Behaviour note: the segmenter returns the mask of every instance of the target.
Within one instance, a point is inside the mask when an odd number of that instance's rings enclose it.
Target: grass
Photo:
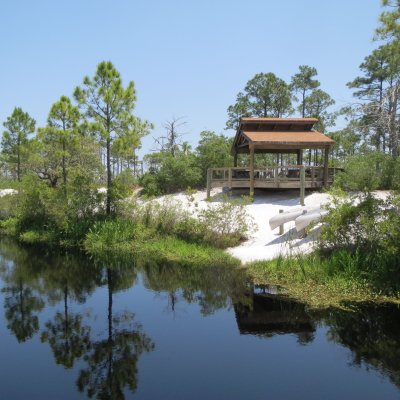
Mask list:
[[[240,265],[240,261],[234,258],[223,251],[209,246],[193,243],[189,243],[171,236],[168,237],[158,238],[139,244],[135,246],[135,254],[141,257],[145,257],[157,262],[172,264],[178,264],[184,266],[211,266],[213,267],[228,266],[236,267]]]
[[[14,180],[0,179],[0,190],[5,189],[19,189],[20,183],[20,182]]]
[[[185,266],[203,266],[207,265],[218,266],[239,266],[239,261],[230,256],[221,250],[204,244],[191,243],[170,235],[160,234],[152,227],[146,226],[140,223],[138,224],[132,221],[116,220],[111,220],[98,223],[96,223],[87,235],[84,244],[85,249],[90,253],[97,256],[115,254],[125,258],[130,256],[136,258],[159,263],[178,264]]]
[[[344,263],[342,269],[338,266],[339,260],[347,256],[339,256],[335,259],[323,259],[316,253],[294,258],[281,258],[269,261],[255,262],[248,265],[248,272],[256,284],[272,284],[279,285],[285,294],[307,304],[312,308],[326,308],[331,306],[345,308],[345,303],[367,301],[400,303],[400,293],[387,294],[377,287],[366,277],[356,271],[350,262]]]

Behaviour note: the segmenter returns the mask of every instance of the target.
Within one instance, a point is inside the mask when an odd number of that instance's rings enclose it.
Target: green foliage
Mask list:
[[[341,272],[343,262],[348,263],[353,257],[344,258],[349,254],[343,251],[343,259],[339,254],[332,262],[328,259],[322,257],[315,253],[293,257],[281,257],[275,260],[254,262],[248,265],[248,269],[250,276],[252,276],[256,283],[263,284],[273,284],[278,285],[281,289],[281,293],[296,299],[302,301],[309,306],[317,308],[323,308],[331,306],[343,307],[343,302],[368,301],[382,299],[387,299],[373,290],[365,279]],[[334,263],[340,264],[340,268],[334,267]]]
[[[102,222],[96,222],[86,235],[84,246],[86,250],[93,254],[127,252],[131,254],[137,244],[136,241],[141,244],[154,234],[151,230],[140,224],[127,220],[107,220]]]
[[[155,229],[155,225],[146,225],[129,220],[110,220],[94,224],[88,233],[84,244],[87,251],[94,255],[115,254],[119,257],[134,257],[145,260],[147,262],[151,261],[159,263],[176,264],[184,266],[199,266],[214,265],[218,267],[222,265],[234,266],[238,264],[237,260],[217,249],[207,246],[187,242],[187,240],[182,240],[172,236],[160,236],[160,232]]]
[[[232,144],[232,140],[222,135],[218,135],[214,132],[208,131],[204,131],[200,133],[200,140],[196,149],[197,159],[197,165],[200,167],[202,176],[201,182],[205,187],[207,179],[207,169],[210,168],[226,167],[233,166],[233,159],[230,153]]]
[[[233,267],[239,266],[239,261],[221,250],[211,247],[188,242],[172,237],[164,237],[158,239],[146,242],[141,246],[137,254],[144,256],[146,260],[152,260],[165,264],[180,265],[186,267],[198,267],[211,266],[216,268],[228,266]]]
[[[346,190],[360,190],[365,192],[378,189],[396,189],[400,188],[400,160],[390,155],[386,155],[380,152],[368,152],[368,154],[351,157],[348,161],[345,167],[345,171],[339,174],[335,178],[335,186],[340,187]]]
[[[157,177],[157,173],[153,172],[147,172],[141,176],[139,180],[139,184],[143,187],[142,194],[150,197],[163,195],[161,189],[158,184]]]
[[[42,231],[28,230],[23,232],[22,232],[19,237],[20,241],[27,244],[32,245],[37,245],[41,244],[42,245],[51,246],[57,239],[57,237],[55,233],[50,231]]]
[[[140,183],[143,187],[143,193],[150,196],[159,194],[174,193],[181,190],[185,190],[189,186],[194,187],[198,187],[201,181],[201,171],[197,164],[195,155],[190,154],[185,156],[183,153],[179,153],[174,156],[168,153],[162,153],[160,157],[160,164],[158,165],[158,169],[149,174],[146,174],[141,178]]]
[[[101,145],[105,147],[106,151],[107,184],[106,213],[110,214],[116,199],[112,197],[115,193],[112,189],[111,150],[114,145],[114,152],[120,155],[128,155],[128,149],[134,149],[138,147],[140,143],[140,138],[149,133],[152,126],[149,122],[141,120],[133,115],[133,111],[136,103],[136,92],[132,81],[125,87],[123,86],[121,76],[112,63],[108,61],[98,64],[96,72],[93,78],[85,77],[82,86],[75,89],[74,95],[88,121],[92,122],[92,130],[96,132]]]
[[[237,129],[240,118],[245,116],[262,117],[282,117],[287,114],[290,114],[292,110],[290,87],[281,79],[271,72],[269,73],[258,73],[246,83],[243,94],[241,91],[237,96],[237,100],[235,104],[228,107],[228,120],[226,124],[227,129]]]
[[[197,217],[194,217],[188,209],[184,207],[182,203],[175,201],[171,198],[167,198],[162,201],[149,201],[143,204],[137,202],[125,203],[120,209],[120,217],[126,219],[130,219],[151,229],[161,235],[173,235],[183,240],[194,243],[205,244],[215,247],[224,248],[236,245],[247,236],[252,227],[252,222],[246,212],[245,206],[248,202],[248,199],[233,200],[226,198],[220,203],[210,205],[207,209],[198,211]]]
[[[336,201],[335,205],[330,211],[329,215],[323,218],[324,223],[319,241],[319,248],[322,254],[331,254],[330,267],[335,271],[346,272],[348,276],[350,272],[360,278],[367,279],[373,286],[386,293],[400,290],[400,217],[399,210],[400,202],[398,198],[390,198],[385,201],[377,199],[368,194],[357,199]]]
[[[294,93],[300,94],[301,98],[300,100],[301,102],[298,108],[303,118],[307,116],[306,109],[306,101],[308,98],[307,93],[315,89],[320,86],[320,82],[313,78],[317,75],[317,71],[314,67],[310,67],[302,64],[299,68],[299,72],[292,77],[290,86]]]
[[[3,196],[0,196],[0,220],[4,220],[15,216],[16,212],[16,205],[15,203],[16,199],[15,195],[11,194]]]
[[[131,196],[134,188],[137,184],[137,179],[133,175],[132,170],[127,169],[118,174],[114,179],[112,190],[114,199],[119,200]]]
[[[251,112],[249,108],[249,101],[247,95],[241,92],[239,92],[236,99],[236,103],[234,105],[230,105],[227,110],[228,112],[228,120],[226,123],[226,129],[230,129],[237,130],[239,125],[240,117],[251,117]]]
[[[173,193],[181,190],[185,190],[188,186],[195,187],[199,185],[201,178],[201,174],[196,162],[196,158],[192,155],[184,156],[179,155],[175,157],[166,156],[157,175],[157,181],[162,193]]]
[[[4,235],[16,237],[17,236],[18,220],[16,217],[10,217],[4,220],[0,220],[0,234],[4,234]]]
[[[20,181],[22,176],[23,169],[26,156],[25,147],[28,141],[28,136],[34,132],[36,121],[20,108],[16,107],[3,125],[7,130],[3,132],[3,135],[1,143],[2,151],[3,156],[8,167],[17,180]]]
[[[221,247],[228,247],[236,245],[242,240],[246,239],[248,234],[253,227],[253,223],[246,212],[245,206],[250,202],[250,198],[245,198],[232,200],[227,197],[225,197],[222,202],[218,203],[199,211],[198,218],[201,224],[210,227],[209,235],[208,239],[209,243],[215,243],[216,246]]]
[[[26,176],[22,184],[18,197],[19,204],[18,211],[18,229],[20,233],[27,230],[44,230],[51,229],[57,226],[62,229],[66,223],[66,206],[65,202],[57,202],[58,192],[51,190],[51,188],[34,176]]]

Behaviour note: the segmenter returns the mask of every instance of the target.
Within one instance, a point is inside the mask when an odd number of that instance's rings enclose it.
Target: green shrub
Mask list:
[[[4,220],[8,218],[13,217],[16,215],[17,209],[16,204],[19,198],[15,195],[10,195],[12,194],[8,195],[5,195],[0,197],[0,220]]]
[[[231,200],[226,196],[221,203],[210,204],[206,209],[198,211],[197,217],[193,216],[189,210],[180,202],[170,197],[166,197],[163,201],[148,201],[144,203],[133,201],[121,205],[119,215],[123,218],[132,220],[136,222],[152,228],[160,234],[169,235],[173,235],[186,241],[190,242],[207,244],[214,247],[223,248],[230,247],[236,245],[246,237],[252,227],[252,222],[246,212],[245,206],[249,200],[247,199]]]
[[[184,190],[188,187],[198,187],[202,181],[201,170],[197,164],[195,155],[187,155],[179,153],[174,157],[171,154],[165,153],[160,155],[159,165],[157,169],[154,169],[150,172],[143,175],[140,180],[140,185],[143,186],[143,194],[150,196],[156,196],[162,194],[174,193],[179,191]]]
[[[382,175],[381,172],[377,167],[377,158],[373,154],[366,156],[357,156],[350,159],[345,167],[345,171],[336,175],[335,180],[335,185],[347,190],[352,190],[371,191],[380,188]]]
[[[142,194],[143,194],[150,197],[162,195],[162,191],[158,184],[157,177],[156,173],[150,172],[146,172],[148,173],[143,174],[141,178],[139,180],[139,184],[143,187]]]
[[[49,245],[55,244],[58,240],[57,234],[53,232],[49,231],[42,231],[28,230],[20,234],[19,238],[21,242],[32,245],[42,244]]]
[[[135,251],[138,256],[145,256],[146,261],[153,261],[157,263],[177,265],[189,267],[202,267],[207,266],[216,267],[229,266],[234,267],[239,266],[240,262],[228,254],[218,249],[208,246],[201,246],[197,244],[191,243],[175,238],[166,236],[168,237],[158,238],[144,243]]]
[[[247,213],[245,206],[249,203],[250,199],[248,198],[243,198],[234,200],[230,199],[226,196],[221,203],[213,204],[203,210],[200,211],[198,217],[200,222],[205,226],[209,227],[207,242],[212,243],[218,247],[228,247],[236,245],[242,240],[246,239],[248,234],[253,228],[253,222]]]
[[[336,175],[335,180],[335,186],[347,190],[354,190],[367,192],[372,190],[381,189],[400,189],[400,158],[379,152],[371,152],[367,154],[355,156],[349,159],[345,167],[345,171]]]
[[[373,286],[386,293],[400,290],[400,199],[392,197],[385,201],[377,199],[368,194],[351,200],[336,201],[335,207],[331,208],[329,215],[323,218],[323,224],[319,241],[319,249],[323,257],[328,260],[328,266],[331,273],[344,273],[348,277],[356,277],[370,282]]]
[[[112,195],[115,200],[123,199],[132,195],[134,187],[138,185],[136,184],[138,183],[131,170],[127,169],[118,174],[114,179],[111,190],[112,190]]]
[[[11,236],[17,236],[18,228],[18,219],[16,218],[9,218],[4,220],[0,220],[0,233]]]
[[[92,253],[111,252],[116,252],[120,251],[125,252],[132,252],[135,244],[135,242],[140,243],[154,236],[154,231],[140,224],[127,220],[106,220],[108,221],[96,222],[88,232],[84,244],[85,249]]]

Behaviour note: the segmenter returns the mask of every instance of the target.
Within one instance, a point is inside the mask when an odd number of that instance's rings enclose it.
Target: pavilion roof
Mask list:
[[[292,152],[295,150],[317,148],[321,149],[328,148],[334,144],[333,140],[322,133],[312,129],[314,125],[319,120],[314,118],[241,118],[240,124],[235,137],[232,148],[232,153],[248,153],[250,146],[254,146],[255,152]]]

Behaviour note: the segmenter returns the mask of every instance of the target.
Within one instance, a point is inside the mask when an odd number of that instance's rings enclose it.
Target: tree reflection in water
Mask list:
[[[89,352],[85,355],[84,359],[88,366],[86,369],[81,370],[77,382],[78,389],[86,392],[89,397],[95,396],[100,399],[124,399],[124,388],[128,389],[133,393],[137,387],[138,359],[143,352],[151,352],[154,348],[154,344],[148,336],[144,333],[140,324],[133,322],[134,314],[127,311],[121,314],[113,315],[113,295],[116,291],[131,287],[136,277],[135,270],[125,267],[113,266],[113,268],[107,268],[105,276],[108,292],[108,323],[107,338],[97,341],[92,341]]]
[[[360,303],[346,306],[352,308],[352,311],[346,311],[335,309],[331,309],[323,318],[329,327],[328,335],[328,339],[344,346],[352,352],[353,361],[353,365],[358,366],[364,365],[368,368],[373,368],[389,378],[398,388],[400,385],[400,306],[393,304],[382,304]]]
[[[64,307],[63,312],[57,311],[53,319],[46,321],[45,328],[41,335],[41,341],[49,343],[54,355],[57,364],[60,364],[67,368],[72,368],[75,361],[83,356],[90,349],[90,326],[83,323],[83,315],[71,313],[69,309],[69,299],[73,299],[79,303],[84,303],[88,295],[93,292],[100,282],[101,273],[90,263],[82,263],[83,259],[71,254],[64,254],[66,255],[53,257],[48,264],[50,266],[43,272],[44,282],[44,288],[51,302],[59,302],[62,298]]]
[[[187,266],[183,267],[175,264],[168,265],[164,264],[144,263],[139,267],[143,275],[144,286],[158,293],[167,293],[168,297],[167,303],[170,310],[173,314],[179,301],[183,301],[187,303],[195,303],[199,304],[201,314],[205,316],[213,314],[217,310],[225,308],[230,309],[234,303],[239,302],[246,303],[248,300],[247,296],[248,288],[250,283],[244,270],[239,270],[221,266],[217,267],[207,265],[203,267],[198,266],[194,267]]]
[[[132,288],[140,272],[145,287],[166,297],[169,309],[175,313],[177,305],[191,303],[199,304],[201,315],[207,316],[222,308],[234,308],[240,334],[256,335],[267,339],[278,334],[296,334],[300,344],[311,344],[319,326],[326,326],[328,330],[328,339],[351,350],[353,365],[376,369],[383,375],[389,377],[394,384],[400,387],[400,311],[397,306],[368,304],[348,305],[353,311],[333,309],[317,312],[308,310],[305,306],[264,288],[251,285],[244,270],[207,266],[200,268],[181,267],[177,265],[132,264],[130,260],[119,263],[108,259],[103,259],[95,264],[82,255],[53,255],[25,249],[12,242],[2,240],[1,244],[0,273],[3,283],[4,308],[8,328],[19,342],[26,341],[41,330],[41,341],[49,345],[53,352],[56,363],[68,368],[76,367],[76,363],[79,359],[81,370],[76,372],[76,384],[79,390],[91,397],[103,399],[124,399],[124,394],[135,391],[138,385],[138,364],[141,354],[152,351],[155,345],[130,311],[113,311],[113,297],[115,293]],[[107,318],[103,334],[93,333],[92,322],[88,314],[78,313],[72,304],[84,304],[88,297],[101,286],[106,286],[108,295],[105,307]],[[46,303],[56,305],[62,304],[41,328],[39,317]]]
[[[23,342],[33,337],[33,336],[39,329],[39,322],[38,315],[34,313],[43,309],[44,305],[44,301],[32,291],[29,287],[25,287],[23,280],[19,278],[19,282],[14,286],[7,286],[2,290],[5,294],[5,301],[4,305],[6,318],[8,322],[7,328],[11,330],[19,342]]]
[[[38,314],[43,308],[45,304],[38,291],[38,287],[33,284],[41,268],[41,262],[36,256],[20,248],[14,241],[2,240],[2,253],[0,259],[0,269],[1,277],[5,285],[2,290],[4,294],[4,301],[5,315],[7,322],[7,327],[15,336],[18,342],[23,342],[33,337],[39,331],[39,321]]]

